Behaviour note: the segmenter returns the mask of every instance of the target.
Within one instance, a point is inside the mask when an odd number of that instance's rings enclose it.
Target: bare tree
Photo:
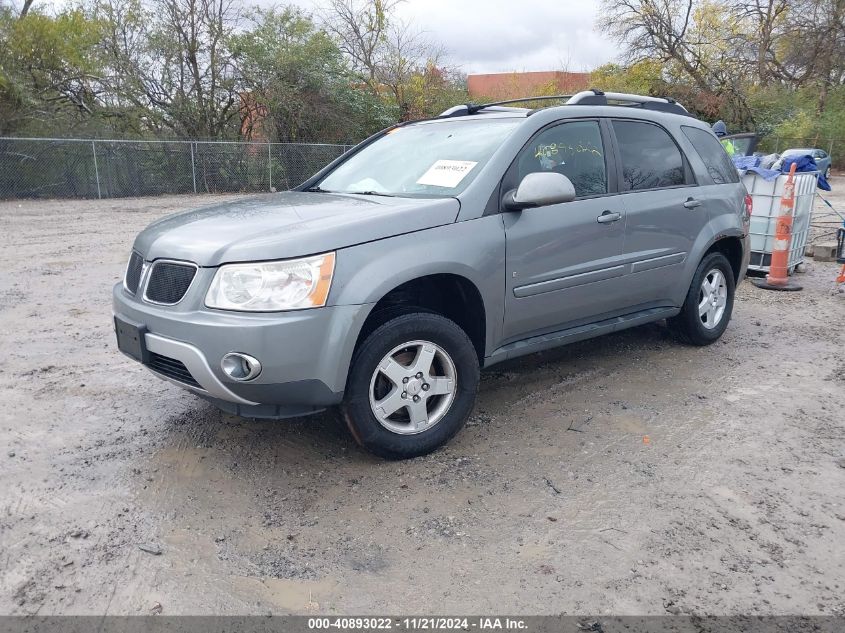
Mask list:
[[[354,70],[358,72],[373,92],[378,92],[380,69],[383,65],[387,53],[390,23],[393,12],[403,0],[330,0],[322,15],[323,22],[326,29],[336,39],[341,50],[351,60]]]
[[[387,92],[399,109],[401,120],[411,119],[427,109],[423,101],[433,96],[425,94],[430,91],[436,91],[444,79],[452,75],[452,69],[442,67],[445,51],[423,32],[395,17],[395,9],[403,0],[331,0],[322,17],[327,31],[335,37],[340,48],[350,60],[354,69],[374,95],[384,97]]]
[[[630,60],[635,61],[655,55],[660,61],[673,64],[701,90],[727,96],[734,105],[747,114],[743,94],[747,85],[767,86],[774,81],[790,87],[819,86],[818,110],[823,112],[829,88],[842,83],[845,72],[845,0],[604,0],[605,13],[600,26],[625,45]]]
[[[408,120],[417,116],[426,109],[422,102],[430,91],[436,89],[436,85],[448,70],[440,67],[445,54],[444,49],[433,42],[423,33],[415,30],[406,23],[398,22],[390,27],[383,60],[376,73],[380,84],[390,90],[396,103],[399,107],[402,120]]]
[[[842,85],[845,72],[845,0],[799,0],[799,5],[791,17],[795,21],[796,27],[787,50],[785,64],[797,79],[798,85],[812,85],[818,87],[817,111],[821,114],[825,109],[830,88],[835,85]]]
[[[693,0],[604,0],[604,15],[598,26],[627,47],[628,61],[633,62],[655,59],[669,66],[669,70],[689,79],[698,91],[718,95],[735,113],[735,118],[743,125],[752,125],[753,119],[742,89],[742,79],[747,73],[747,66],[741,56],[737,55],[735,36],[736,30],[735,15],[726,2]]]
[[[712,70],[706,53],[709,42],[702,31],[697,32],[694,16],[700,4],[697,0],[604,0],[604,16],[599,23],[599,27],[627,46],[627,58],[632,62],[656,58],[665,63],[673,62],[702,90],[709,90],[713,88]]]
[[[115,105],[134,106],[156,119],[156,123],[171,130],[176,135],[194,137],[219,137],[229,130],[238,113],[237,75],[229,43],[240,22],[240,8],[233,0],[152,0],[148,3],[137,0],[98,0],[93,13],[104,18],[109,25],[109,33],[102,45],[107,51],[110,61]]]
[[[24,0],[22,7],[19,14],[19,17],[22,18],[26,16],[34,2],[34,0]]]
[[[745,55],[755,63],[757,80],[762,87],[768,85],[772,79],[786,79],[782,68],[778,68],[776,49],[791,29],[788,18],[789,0],[734,0],[730,5],[730,10],[737,18],[741,28],[737,53]]]

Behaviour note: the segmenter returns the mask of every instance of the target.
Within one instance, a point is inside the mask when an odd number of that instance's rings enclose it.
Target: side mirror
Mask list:
[[[525,176],[516,190],[512,190],[505,194],[503,202],[506,209],[516,211],[528,208],[545,206],[573,201],[576,196],[575,188],[569,178],[562,174],[555,172],[535,172]]]

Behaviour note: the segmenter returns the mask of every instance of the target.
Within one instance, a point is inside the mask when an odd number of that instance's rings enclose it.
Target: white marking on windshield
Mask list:
[[[442,160],[437,160],[416,182],[416,184],[452,188],[456,187],[464,178],[478,163],[474,161]]]

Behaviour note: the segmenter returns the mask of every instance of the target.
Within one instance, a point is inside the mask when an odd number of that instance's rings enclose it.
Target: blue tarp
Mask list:
[[[811,155],[803,155],[801,156],[787,157],[783,159],[781,169],[782,173],[789,173],[792,164],[796,163],[796,172],[807,172],[820,171],[814,159]],[[819,173],[818,187],[826,191],[831,191],[831,187],[825,178],[823,173]]]
[[[760,168],[761,161],[761,157],[757,156],[734,156],[733,161],[736,168],[742,171],[750,171],[759,175],[768,181],[774,180],[782,173],[789,173],[792,164],[796,162],[796,172],[807,172],[820,171],[813,157],[809,155],[787,157],[782,160],[781,170]],[[818,183],[817,187],[827,191],[831,191],[831,186],[825,178],[823,173],[819,173]]]
[[[761,159],[759,156],[733,156],[733,162],[737,169],[744,171],[750,171],[759,175],[769,182],[777,178],[781,172],[773,169],[767,169],[760,167]]]

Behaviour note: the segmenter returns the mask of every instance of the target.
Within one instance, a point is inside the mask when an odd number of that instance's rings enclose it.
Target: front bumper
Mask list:
[[[314,412],[338,403],[342,399],[348,370],[356,339],[372,305],[327,306],[323,308],[276,313],[244,313],[206,309],[200,298],[188,296],[177,306],[155,306],[130,295],[119,282],[113,288],[113,311],[118,318],[146,326],[144,337],[147,350],[153,354],[182,363],[195,383],[180,378],[178,373],[157,371],[154,362],[147,366],[157,375],[209,400],[226,410],[243,416],[280,418]],[[262,364],[261,374],[249,382],[232,381],[221,369],[220,360],[229,352],[239,352],[256,357]]]

